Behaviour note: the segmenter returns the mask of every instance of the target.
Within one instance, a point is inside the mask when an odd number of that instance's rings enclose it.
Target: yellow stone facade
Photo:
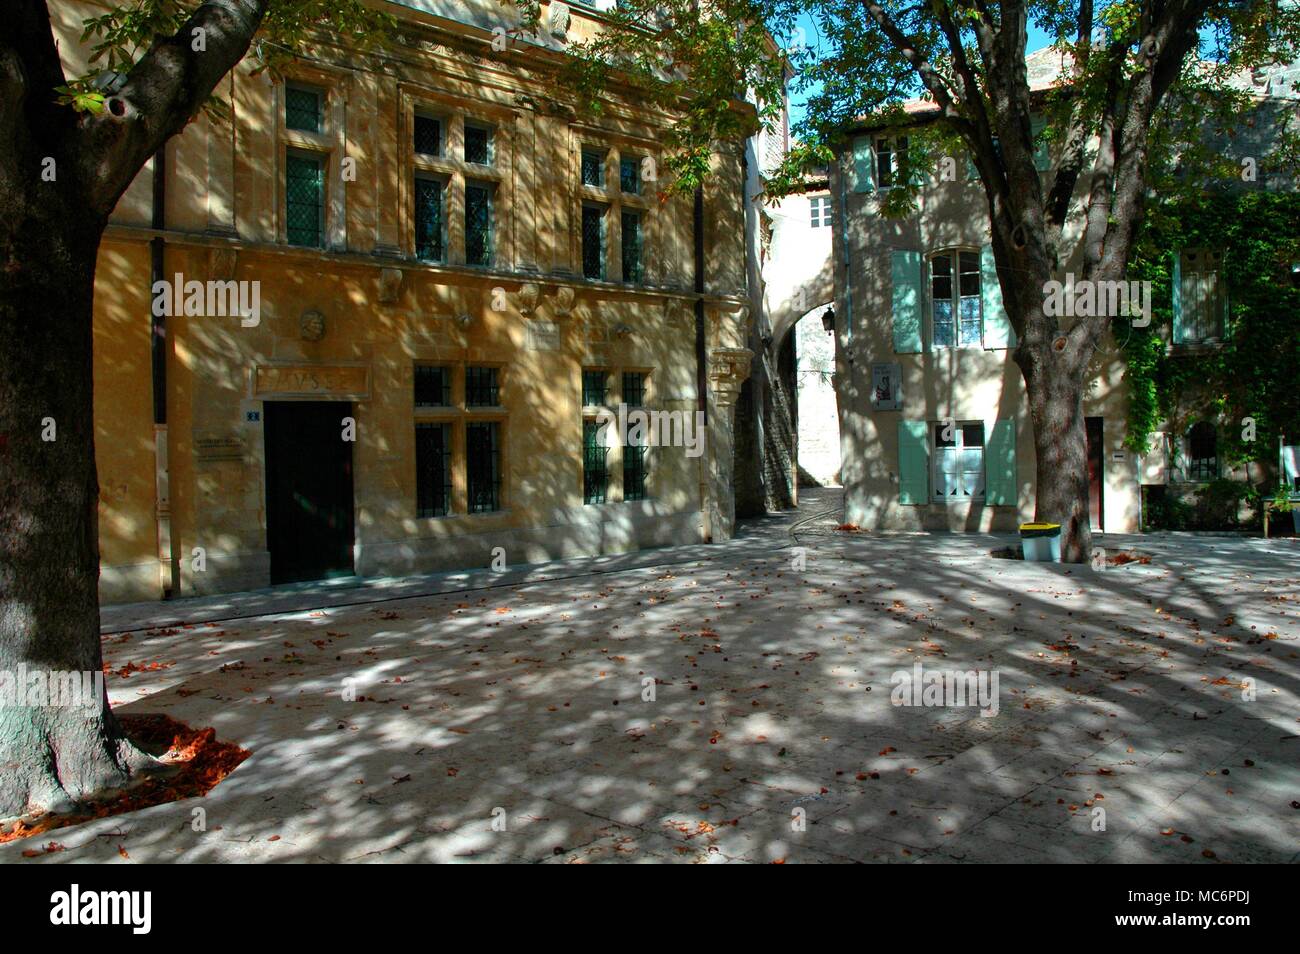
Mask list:
[[[100,246],[95,303],[97,455],[101,488],[101,597],[109,602],[249,589],[270,583],[264,414],[268,401],[348,401],[355,426],[352,462],[355,573],[369,577],[490,564],[501,547],[506,565],[723,538],[731,531],[730,409],[748,368],[742,152],[723,147],[704,204],[705,289],[695,294],[693,199],[661,196],[666,178],[628,195],[619,189],[620,157],[648,160],[661,170],[671,117],[614,94],[596,117],[573,111],[554,71],[567,41],[600,27],[600,13],[575,7],[566,34],[492,50],[495,3],[468,4],[464,22],[387,3],[401,21],[402,43],[363,55],[324,43],[287,78],[321,93],[321,132],[292,130],[286,122],[286,84],[241,64],[218,88],[231,107],[229,122],[200,117],[165,147],[163,228],[155,228],[153,163],[124,196]],[[610,404],[618,404],[622,371],[644,374],[646,408],[708,413],[705,454],[691,459],[678,447],[650,447],[645,500],[623,501],[619,448],[610,448],[608,503],[583,503],[583,368],[608,372]],[[155,422],[151,343],[151,242],[161,239],[164,281],[260,282],[259,315],[174,315],[165,320],[165,422]],[[581,212],[584,203],[641,214],[643,280],[622,282],[618,229],[609,229],[605,280],[583,278]],[[287,242],[286,162],[299,149],[324,158],[323,248],[300,248]],[[448,516],[417,517],[414,437],[417,423],[449,424],[451,496]],[[465,428],[480,420],[498,423],[500,500],[495,512],[467,513]],[[413,188],[418,175],[443,182],[447,260],[434,264],[416,258]],[[485,267],[466,265],[466,183],[486,186],[492,195],[492,263]],[[450,368],[452,399],[444,408],[415,407],[414,368],[425,363]],[[95,5],[66,2],[54,10],[70,75],[85,65],[75,41]],[[466,406],[465,368],[497,368],[499,407]],[[440,157],[415,154],[412,125],[416,114],[438,118],[446,140]],[[465,161],[465,124],[491,130],[491,163]],[[584,148],[603,156],[605,187],[581,184]],[[697,346],[696,301],[704,302],[703,348]]]

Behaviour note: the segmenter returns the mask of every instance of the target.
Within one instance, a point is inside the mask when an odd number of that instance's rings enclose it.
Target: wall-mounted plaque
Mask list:
[[[291,365],[258,365],[254,372],[254,395],[258,398],[287,397],[325,398],[360,400],[369,398],[369,368],[363,365],[295,364]]]
[[[529,350],[548,351],[556,351],[560,349],[560,329],[558,324],[550,321],[530,320],[527,324],[527,346]]]
[[[901,365],[897,363],[872,363],[872,383],[871,402],[874,410],[889,411],[902,409],[901,378]]]

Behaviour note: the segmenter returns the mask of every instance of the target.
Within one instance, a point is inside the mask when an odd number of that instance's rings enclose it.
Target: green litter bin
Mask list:
[[[1026,561],[1045,562],[1060,562],[1061,555],[1060,532],[1061,528],[1059,524],[1051,523],[1026,523],[1019,526],[1022,542],[1023,556]]]

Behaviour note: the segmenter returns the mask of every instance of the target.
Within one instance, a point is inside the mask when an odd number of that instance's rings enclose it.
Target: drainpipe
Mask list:
[[[694,195],[693,222],[695,311],[695,345],[696,359],[697,409],[706,428],[708,423],[707,358],[704,293],[705,285],[704,195],[702,186],[697,186]],[[703,542],[713,542],[709,508],[709,453],[700,455],[700,487]]]
[[[839,181],[839,219],[843,250],[842,258],[844,271],[845,305],[844,320],[846,355],[852,338],[852,321],[853,313],[852,296],[851,263],[849,247],[849,230],[847,226],[847,203],[844,171],[841,164],[838,177]]]
[[[160,567],[160,583],[164,600],[172,598],[179,590],[178,571],[171,531],[169,488],[166,358],[166,317],[154,314],[151,306],[151,367],[155,464],[157,555]],[[165,230],[166,174],[166,157],[164,146],[154,154],[152,191],[151,227],[158,232]],[[156,234],[150,241],[151,274],[149,299],[152,305],[154,283],[165,280],[165,239]]]

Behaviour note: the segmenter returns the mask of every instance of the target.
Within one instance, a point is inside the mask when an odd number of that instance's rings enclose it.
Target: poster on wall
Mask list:
[[[872,406],[874,410],[889,411],[902,409],[901,380],[901,366],[897,363],[873,363],[872,368]]]

